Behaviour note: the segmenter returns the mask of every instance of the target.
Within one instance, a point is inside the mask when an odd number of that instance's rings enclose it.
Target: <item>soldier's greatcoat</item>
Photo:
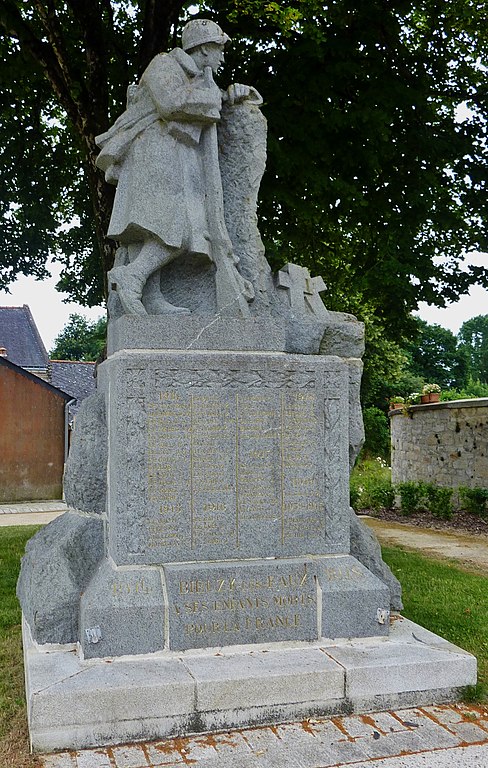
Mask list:
[[[96,163],[105,172],[106,179],[117,187],[108,236],[125,244],[143,241],[154,235],[166,245],[190,252],[209,255],[210,249],[205,192],[207,187],[208,166],[203,165],[202,132],[219,119],[222,102],[221,93],[215,84],[208,85],[192,58],[181,49],[177,48],[168,53],[155,56],[129,97],[127,109],[109,130],[96,138],[101,150]]]

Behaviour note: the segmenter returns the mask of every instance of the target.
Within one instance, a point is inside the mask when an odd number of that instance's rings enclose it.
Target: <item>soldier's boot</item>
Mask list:
[[[145,242],[136,258],[128,264],[114,267],[108,274],[109,286],[112,290],[116,290],[125,314],[146,316],[148,312],[142,301],[143,294],[146,284],[154,275],[158,275],[161,267],[171,262],[178,254],[178,250],[168,248],[156,239],[150,239]],[[148,290],[147,298],[153,314],[157,306],[158,310],[157,314],[166,313],[189,313],[186,308],[175,307],[164,300],[159,290],[157,301],[154,295],[157,277],[155,276]]]
[[[189,308],[176,306],[167,301],[161,293],[161,272],[157,269],[148,279],[144,287],[142,295],[142,302],[146,310],[149,315],[174,314],[190,314]]]
[[[147,316],[147,312],[141,300],[143,290],[145,282],[145,276],[133,272],[128,264],[127,266],[117,266],[108,272],[108,284],[110,289],[116,291],[123,309],[126,314]]]

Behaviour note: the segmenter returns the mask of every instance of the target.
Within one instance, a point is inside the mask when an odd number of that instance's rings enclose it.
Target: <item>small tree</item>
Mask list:
[[[51,359],[81,361],[95,361],[103,353],[106,337],[106,318],[103,317],[96,321],[90,321],[86,318],[78,314],[71,314],[67,324],[55,340],[54,346],[50,353]]]

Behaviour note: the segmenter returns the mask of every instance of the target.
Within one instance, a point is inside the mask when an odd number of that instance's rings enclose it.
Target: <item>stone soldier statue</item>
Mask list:
[[[182,47],[156,56],[147,67],[138,85],[129,89],[127,109],[107,132],[96,138],[101,150],[96,163],[105,173],[107,181],[117,186],[108,235],[121,244],[123,256],[116,259],[116,266],[108,273],[109,287],[116,290],[124,312],[133,315],[187,313],[188,309],[170,304],[161,293],[160,269],[185,253],[205,257],[216,263],[217,306],[232,306],[230,314],[249,315],[248,303],[253,297],[253,287],[239,272],[224,220],[216,125],[220,118],[223,99],[230,105],[260,96],[252,88],[234,83],[223,94],[212,79],[224,60],[224,49],[230,39],[215,22],[200,19],[191,21],[183,29]]]

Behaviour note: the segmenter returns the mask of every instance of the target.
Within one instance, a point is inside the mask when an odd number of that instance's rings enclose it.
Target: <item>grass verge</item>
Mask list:
[[[1,527],[0,532],[0,767],[5,768],[38,768],[39,762],[36,758],[29,755],[29,748],[25,706],[24,677],[21,638],[21,614],[15,591],[21,559],[26,541],[39,529],[33,525],[24,527]]]
[[[391,547],[382,547],[383,557],[402,584],[404,607],[403,615],[475,655],[478,659],[478,675],[477,698],[484,702],[488,702],[488,577],[468,572],[454,564],[443,562],[409,551]],[[472,701],[473,692],[470,695]]]

